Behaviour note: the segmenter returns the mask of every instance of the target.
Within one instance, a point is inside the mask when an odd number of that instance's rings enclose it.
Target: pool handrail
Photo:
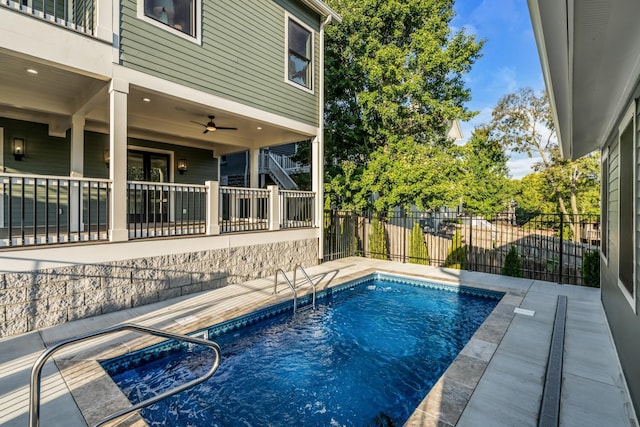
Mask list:
[[[276,271],[274,281],[274,289],[273,294],[276,295],[277,293],[278,277],[278,273],[281,273],[292,292],[293,294],[293,312],[295,315],[297,308],[297,292],[295,287],[288,278],[286,274],[283,269],[279,268]]]
[[[293,274],[293,282],[295,286],[296,284],[296,274],[297,270],[301,271],[312,288],[313,292],[312,295],[312,307],[315,311],[316,305],[316,286],[310,278],[306,272],[300,264],[298,264],[294,267]]]
[[[212,341],[169,332],[154,328],[133,324],[125,323],[64,340],[45,350],[38,358],[34,364],[31,372],[29,422],[29,427],[38,427],[40,423],[41,371],[48,358],[63,347],[99,336],[127,330],[196,344],[207,346],[214,350],[216,358],[210,370],[204,375],[175,388],[166,391],[136,404],[126,409],[121,410],[110,415],[92,425],[98,426],[132,412],[146,407],[159,401],[206,381],[215,373],[219,366],[221,357],[219,345]]]

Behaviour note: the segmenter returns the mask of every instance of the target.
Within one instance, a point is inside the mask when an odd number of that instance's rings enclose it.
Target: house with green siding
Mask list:
[[[634,0],[559,2],[555,0],[528,0],[529,8],[562,154],[567,158],[576,159],[598,149],[601,154],[601,234],[600,271],[601,299],[632,401],[636,415],[640,415],[640,332],[639,299],[640,233],[640,197],[638,191],[640,164],[640,27],[637,20],[640,15],[640,3]],[[584,356],[598,360],[599,348]]]
[[[323,107],[324,28],[341,18],[321,0],[257,0],[249,2],[218,0],[100,0],[24,1],[0,0],[0,269],[4,292],[0,293],[0,337],[273,274],[276,270],[316,264],[322,257]],[[311,191],[292,191],[273,185],[260,188],[259,159],[261,149],[300,141],[312,141]],[[249,185],[243,188],[220,185],[220,159],[238,152],[248,152]]]

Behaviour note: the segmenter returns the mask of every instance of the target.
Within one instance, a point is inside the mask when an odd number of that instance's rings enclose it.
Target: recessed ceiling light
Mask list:
[[[262,127],[259,126],[255,129],[259,130],[262,130]]]
[[[141,99],[143,100],[141,101],[146,102],[151,102],[150,98],[145,97]]]
[[[29,68],[25,70],[27,71],[27,72],[31,74],[37,75],[38,73],[38,71],[34,69],[30,68]]]

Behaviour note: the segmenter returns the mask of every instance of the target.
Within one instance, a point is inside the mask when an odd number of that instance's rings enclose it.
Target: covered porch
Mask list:
[[[277,230],[285,228],[318,227],[322,206],[319,128],[249,106],[114,65],[110,75],[97,75],[66,68],[0,49],[0,58],[7,66],[0,70],[0,207],[0,248],[106,241],[114,242],[161,237],[216,235],[222,233]],[[279,190],[277,186],[258,188],[260,148],[312,139],[312,191]],[[249,152],[250,188],[219,186],[220,156],[244,151]]]

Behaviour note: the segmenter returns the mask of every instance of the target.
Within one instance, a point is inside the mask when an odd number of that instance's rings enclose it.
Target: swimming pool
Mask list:
[[[378,273],[319,293],[318,310],[309,310],[292,315],[290,301],[209,328],[206,333],[222,347],[222,362],[216,375],[204,384],[143,410],[142,414],[150,425],[202,426],[225,425],[402,425],[501,298],[501,293],[429,282]],[[199,375],[208,368],[208,350],[170,342],[103,362],[104,368],[133,403]]]

